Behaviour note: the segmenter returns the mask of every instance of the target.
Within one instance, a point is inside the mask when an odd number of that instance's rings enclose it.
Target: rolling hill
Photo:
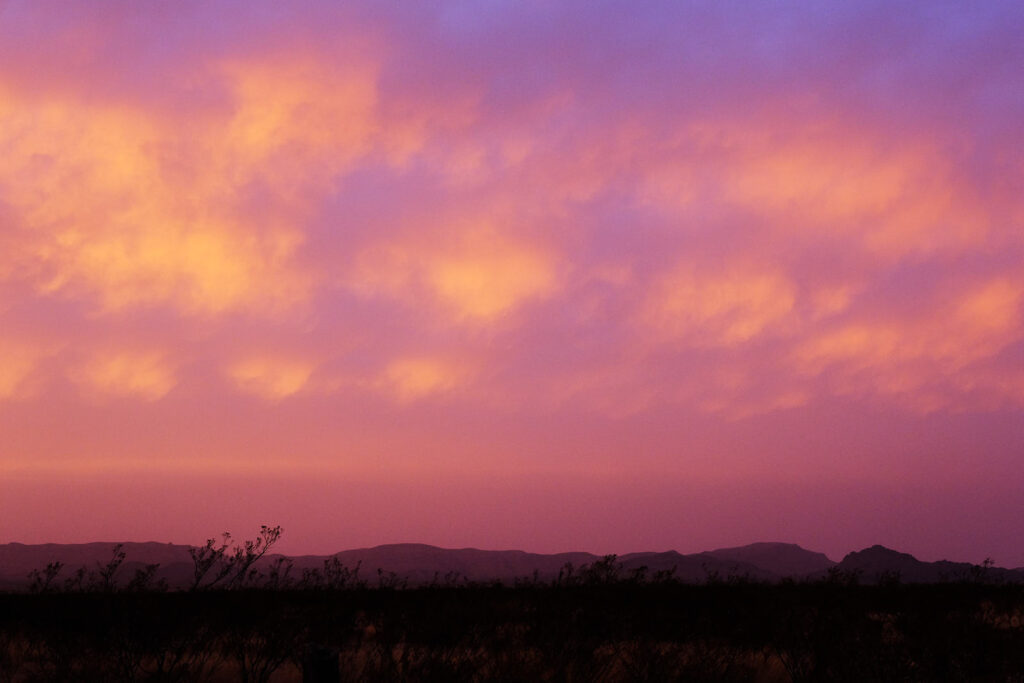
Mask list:
[[[911,556],[878,545],[846,555],[839,564],[820,553],[787,543],[756,543],[744,546],[683,555],[675,551],[631,553],[616,557],[615,563],[623,576],[643,571],[648,577],[660,572],[686,582],[701,582],[739,577],[757,581],[823,579],[832,571],[869,583],[895,579],[912,584],[967,580],[1024,581],[1024,570],[988,567],[945,561],[925,563]],[[300,577],[303,570],[320,569],[333,558],[348,568],[359,568],[361,578],[375,584],[380,570],[412,585],[448,580],[499,581],[508,582],[532,576],[550,581],[570,564],[576,570],[602,560],[602,556],[584,552],[540,554],[516,550],[445,549],[429,545],[409,543],[348,550],[331,555],[305,555],[286,557],[293,565],[292,576]],[[96,570],[110,561],[115,543],[55,544],[30,545],[11,543],[0,545],[0,589],[25,589],[31,571],[44,569],[48,563],[60,562],[64,564],[58,582],[72,575],[76,569]],[[117,576],[122,583],[130,579],[136,570],[151,564],[159,564],[157,575],[173,587],[187,586],[194,572],[189,546],[164,543],[123,543],[126,559]],[[268,555],[257,566],[264,569],[284,555]]]

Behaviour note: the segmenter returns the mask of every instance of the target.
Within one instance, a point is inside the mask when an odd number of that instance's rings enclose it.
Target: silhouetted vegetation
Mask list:
[[[263,528],[257,540],[234,546],[228,537],[194,550],[195,573],[189,590],[170,590],[151,579],[156,571],[150,565],[122,578],[124,554],[116,547],[108,564],[63,578],[63,566],[50,565],[33,573],[30,592],[0,594],[0,681],[628,681],[1024,681],[1024,586],[986,583],[982,572],[971,580],[928,585],[905,585],[894,575],[875,585],[861,585],[858,575],[834,572],[817,582],[756,583],[742,578],[712,576],[702,585],[680,583],[669,572],[623,571],[613,555],[583,567],[566,566],[554,580],[526,577],[510,585],[470,582],[456,575],[440,576],[428,585],[408,587],[399,576],[379,571],[373,582],[360,579],[360,567],[347,568],[333,559],[296,577],[287,559],[256,567],[280,535],[280,528]]]

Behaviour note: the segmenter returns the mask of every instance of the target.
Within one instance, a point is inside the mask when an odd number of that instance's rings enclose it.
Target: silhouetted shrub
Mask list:
[[[903,584],[897,578],[863,586],[857,574],[833,572],[819,582],[766,584],[728,579],[695,585],[674,581],[670,575],[623,571],[614,555],[577,569],[568,564],[552,582],[533,576],[510,585],[472,583],[457,575],[438,577],[427,586],[410,586],[399,576],[382,570],[372,585],[359,579],[359,567],[346,568],[335,557],[295,578],[289,560],[257,564],[280,535],[280,528],[264,527],[257,541],[234,546],[228,537],[195,550],[192,590],[169,591],[155,579],[154,565],[138,568],[131,580],[119,580],[124,556],[116,547],[108,564],[80,572],[61,583],[63,567],[56,563],[32,573],[31,592],[0,594],[0,683],[40,681],[464,681],[672,681],[1021,681],[1024,668],[1024,586],[971,581],[930,585]]]

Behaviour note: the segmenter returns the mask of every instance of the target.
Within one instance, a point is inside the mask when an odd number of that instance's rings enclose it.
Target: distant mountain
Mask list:
[[[335,556],[344,566],[352,568],[360,566],[360,578],[375,580],[378,569],[397,574],[412,583],[430,582],[436,578],[443,580],[448,574],[478,580],[511,579],[531,576],[535,573],[545,578],[554,577],[569,562],[576,567],[599,560],[599,556],[583,552],[574,552],[549,555],[529,553],[517,550],[488,551],[471,548],[447,549],[421,544],[391,544],[368,548],[343,551],[331,556],[292,556],[296,569],[321,567],[325,560]]]
[[[856,575],[869,582],[891,578],[906,582],[937,582],[952,577],[944,577],[934,564],[920,561],[910,554],[898,552],[880,545],[875,545],[860,551],[852,552],[845,556],[835,568],[839,571]]]
[[[63,562],[67,568],[87,567],[95,568],[97,564],[107,564],[113,555],[114,542],[93,542],[81,544],[47,544],[29,545],[18,543],[0,544],[0,578],[15,576],[23,578],[34,569],[44,569],[49,562]],[[178,563],[192,564],[188,546],[153,542],[128,542],[121,545],[128,561],[141,564],[159,563],[163,566]]]
[[[837,564],[824,554],[807,550],[795,544],[762,542],[739,547],[727,548],[701,553],[722,560],[747,563],[753,565],[778,577],[801,577],[825,571]]]
[[[695,583],[739,577],[757,581],[776,581],[783,578],[816,580],[827,577],[830,571],[846,573],[868,583],[895,578],[908,583],[972,580],[1024,581],[1024,569],[1013,570],[944,561],[930,563],[878,545],[850,554],[837,564],[824,555],[788,543],[759,543],[686,555],[674,551],[633,553],[616,557],[616,564],[626,576],[643,571],[650,577],[659,572],[669,573],[678,580]],[[584,552],[538,554],[515,550],[493,551],[470,548],[447,549],[421,544],[394,544],[339,552],[334,555],[291,556],[294,577],[301,577],[303,570],[320,568],[333,557],[348,568],[360,567],[360,578],[374,584],[380,571],[393,574],[413,585],[448,579],[510,582],[517,579],[535,576],[545,581],[554,578],[570,563],[576,570],[604,559],[600,556]],[[27,586],[29,573],[57,561],[64,563],[58,584],[82,567],[94,571],[110,561],[115,543],[59,544],[28,545],[11,543],[0,546],[0,590],[20,589]],[[127,557],[117,576],[121,584],[130,580],[136,570],[150,564],[160,564],[158,576],[174,587],[188,586],[194,572],[188,546],[152,542],[122,544]],[[258,566],[265,568],[283,555],[265,557]]]
[[[759,581],[772,580],[776,578],[772,573],[750,563],[710,556],[706,553],[683,555],[675,551],[661,553],[635,553],[622,556],[618,560],[627,573],[646,566],[648,577],[658,572],[670,572],[675,579],[687,582],[702,582],[712,579],[726,579],[730,577],[738,577]]]
[[[92,571],[108,564],[113,557],[114,542],[94,542],[81,544],[38,544],[30,545],[18,543],[0,544],[0,590],[22,589],[29,584],[28,575],[34,570],[43,571],[49,563],[59,562],[64,565],[58,579],[58,584],[69,578],[80,568]],[[159,577],[167,580],[173,587],[186,584],[194,569],[188,546],[154,542],[126,542],[121,545],[126,558],[118,573],[118,579],[129,581],[136,571],[150,564],[160,564]]]
[[[998,581],[1019,582],[1024,581],[1024,571],[947,561],[923,562],[909,554],[896,551],[880,545],[875,545],[860,551],[850,553],[835,567],[839,571],[857,575],[863,582],[872,583],[885,580],[898,580],[905,583],[934,583],[954,581]]]

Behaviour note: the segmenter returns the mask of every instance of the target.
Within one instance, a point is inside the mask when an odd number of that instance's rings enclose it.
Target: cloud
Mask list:
[[[359,291],[373,294],[382,293],[405,300],[423,302],[425,293],[430,296],[425,303],[439,309],[456,323],[485,324],[512,313],[521,305],[553,295],[559,285],[558,264],[554,255],[545,248],[501,232],[487,223],[448,230],[426,231],[403,242],[381,244],[366,249],[360,256],[350,285]],[[429,237],[435,234],[439,237],[432,242]]]
[[[747,224],[747,231],[796,249],[844,243],[884,266],[912,254],[954,253],[984,245],[998,229],[999,203],[986,202],[985,193],[964,172],[954,150],[937,142],[931,134],[894,135],[889,131],[869,126],[850,114],[822,108],[817,111],[800,111],[784,116],[772,112],[754,118],[740,113],[715,120],[694,119],[676,124],[667,134],[667,144],[636,149],[643,159],[635,193],[638,204],[659,209],[667,216],[690,223],[704,223],[717,214],[719,223],[732,212]]]
[[[29,388],[29,381],[39,362],[45,354],[38,344],[33,344],[0,337],[0,394],[0,400],[15,399],[26,395]]]
[[[405,403],[422,399],[430,396],[448,393],[459,387],[468,379],[469,373],[466,367],[446,359],[423,357],[405,357],[391,360],[376,384],[389,392],[400,402]]]
[[[808,337],[794,349],[793,362],[802,373],[829,377],[834,388],[841,393],[892,397],[916,410],[928,412],[945,408],[964,409],[977,406],[977,390],[985,386],[991,403],[1018,402],[1021,396],[1011,374],[999,380],[988,365],[1004,350],[1024,339],[1024,285],[1008,277],[997,277],[965,287],[935,307],[919,311],[916,316],[850,322]]]
[[[177,383],[174,365],[165,352],[153,350],[97,351],[72,369],[71,376],[87,394],[103,396],[135,398],[147,401],[158,401],[174,388]]]
[[[796,294],[794,286],[782,272],[754,265],[730,264],[726,272],[684,264],[657,280],[643,310],[643,319],[663,341],[688,343],[697,346],[733,346],[749,342],[774,332],[791,332]]]
[[[238,389],[271,401],[276,401],[295,395],[307,387],[316,367],[309,361],[261,356],[249,356],[229,364],[226,370],[227,375]]]
[[[523,302],[545,296],[554,289],[556,282],[555,269],[551,257],[540,250],[502,239],[485,231],[479,232],[468,232],[464,242],[450,252],[437,255],[429,260],[427,267],[429,282],[436,295],[456,310],[461,317],[487,320],[508,312]]]
[[[55,55],[38,64],[38,78],[9,47],[0,103],[0,280],[22,300],[77,329],[83,349],[114,325],[141,348],[160,344],[161,334],[192,349],[236,389],[275,400],[314,390],[337,397],[384,391],[407,397],[473,392],[493,406],[597,406],[607,414],[651,411],[665,405],[720,414],[791,405],[829,394],[876,396],[868,387],[890,386],[885,396],[938,391],[974,396],[991,382],[1017,334],[993,326],[1012,311],[994,290],[953,313],[966,332],[940,339],[941,299],[1019,254],[1021,206],[1012,181],[1022,171],[1010,154],[996,154],[990,136],[1015,134],[998,123],[999,106],[950,100],[962,119],[937,113],[956,84],[915,83],[913,74],[933,69],[887,47],[847,55],[840,74],[798,59],[821,49],[821,35],[798,30],[821,19],[815,11],[800,12],[788,23],[758,12],[738,18],[714,7],[651,10],[636,18],[643,40],[623,35],[610,14],[589,17],[585,31],[565,7],[466,25],[426,8],[412,17],[378,8],[333,8],[219,25],[222,9],[189,5],[164,35],[167,53],[138,43],[129,26],[78,17],[91,29],[68,37],[80,57],[74,68]],[[724,53],[677,41],[662,25],[668,15],[688,26],[735,26]],[[229,339],[237,325],[273,341],[278,354],[239,356]],[[455,370],[424,359],[472,357],[477,381],[448,383]],[[10,314],[44,337],[62,334],[26,307]],[[896,108],[877,79],[886,73],[914,93]],[[943,13],[910,42],[946,41]],[[916,314],[896,309],[903,286],[928,304]],[[862,31],[874,11],[840,13],[836,20]],[[781,359],[799,379],[755,379]],[[570,28],[557,50],[535,31],[554,26]],[[996,69],[978,76],[980,88],[1006,83]],[[768,25],[779,43],[771,51],[755,40]],[[139,56],[141,66],[113,62],[124,50]],[[208,34],[183,31],[202,15]],[[47,361],[71,371],[75,354]],[[665,378],[687,376],[686,391]]]
[[[307,300],[312,279],[295,261],[303,239],[302,217],[336,172],[367,151],[375,122],[373,74],[361,71],[328,77],[301,61],[257,63],[232,62],[197,77],[225,81],[233,106],[200,112],[187,124],[127,102],[83,102],[72,92],[31,93],[0,83],[4,104],[0,106],[0,185],[5,208],[22,238],[7,258],[35,261],[34,276],[39,291],[95,300],[101,310],[112,311],[141,306],[170,305],[187,316],[238,310],[269,315]]]
[[[368,59],[327,62],[321,55],[294,50],[281,55],[228,61],[218,67],[219,75],[227,82],[234,98],[234,108],[228,119],[209,132],[211,137],[206,141],[223,167],[221,176],[230,182],[233,170],[242,182],[257,177],[289,199],[309,185],[321,183],[371,150],[378,132],[376,70]]]
[[[907,253],[960,248],[983,243],[987,235],[988,216],[968,185],[961,182],[951,170],[948,158],[923,141],[909,140],[892,144],[886,139],[872,139],[853,126],[811,135],[789,133],[788,137],[744,140],[733,182],[726,186],[732,198],[750,209],[774,218],[773,223],[787,231],[833,232],[857,237],[864,248],[883,257],[897,258]]]

